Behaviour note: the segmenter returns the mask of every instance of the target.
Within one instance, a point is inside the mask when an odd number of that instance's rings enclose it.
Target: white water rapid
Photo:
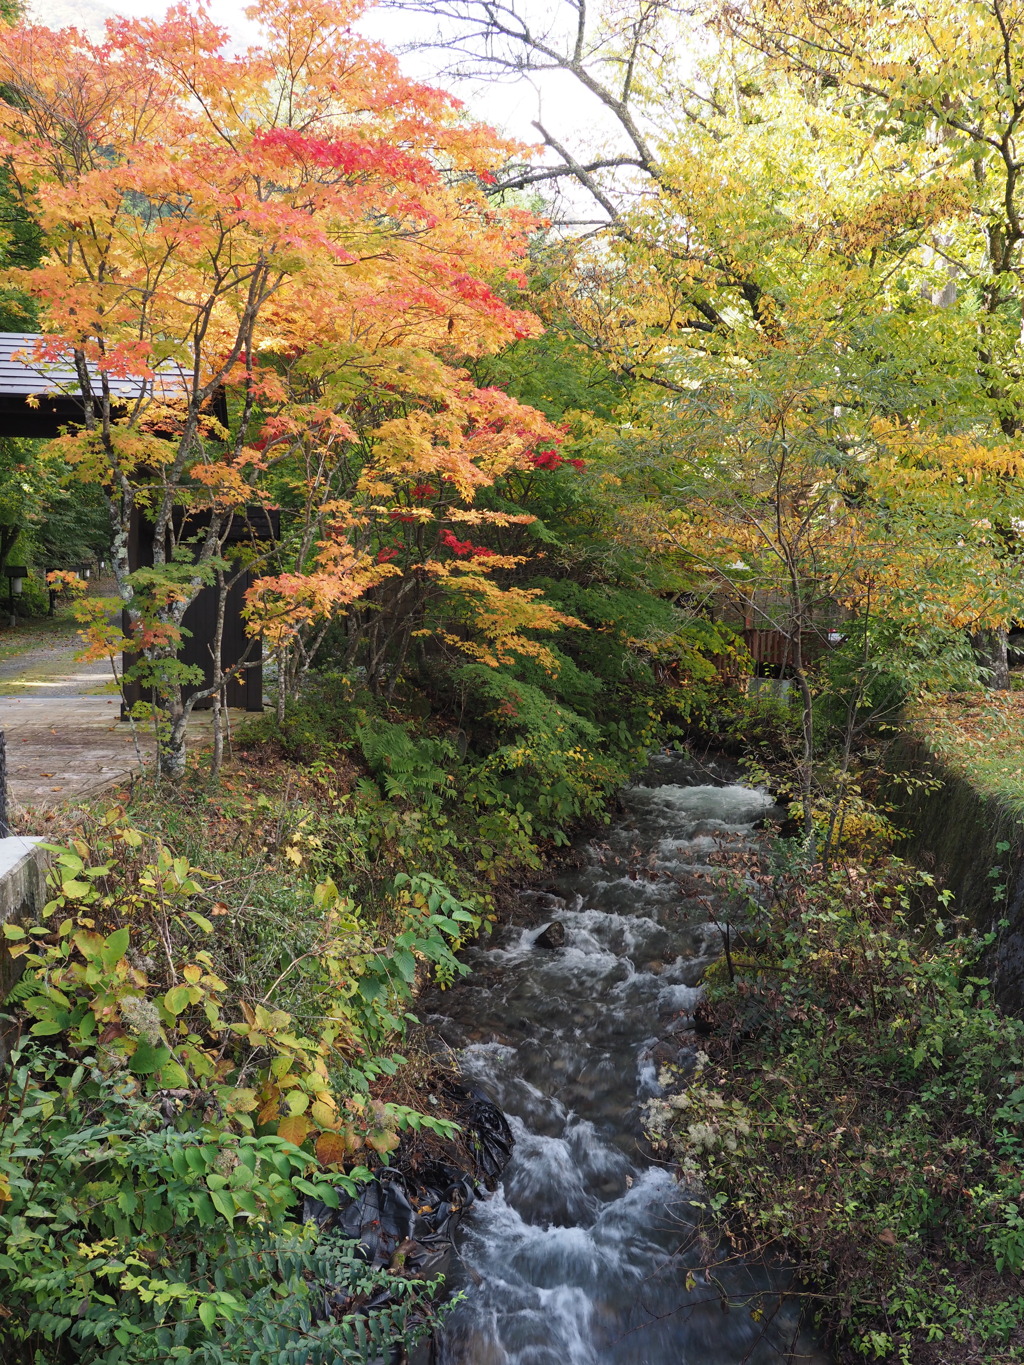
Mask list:
[[[721,935],[713,921],[729,915],[725,897],[711,882],[709,857],[724,845],[742,848],[772,800],[682,756],[661,755],[641,784],[624,793],[624,810],[601,840],[585,848],[586,865],[559,879],[555,894],[531,893],[541,917],[534,928],[505,930],[471,953],[472,976],[431,1001],[430,1022],[460,1054],[465,1073],[507,1113],[518,1143],[497,1192],[474,1205],[458,1232],[459,1256],[450,1281],[464,1296],[440,1338],[440,1365],[758,1365],[789,1360],[822,1364],[829,1359],[798,1333],[796,1307],[766,1289],[786,1287],[786,1274],[751,1266],[697,1234],[690,1194],[649,1157],[642,1135],[642,1105],[658,1091],[658,1073],[667,1062],[685,1067],[698,1046],[690,1024],[702,970],[720,953]],[[564,926],[564,945],[552,950],[535,942],[552,919]]]

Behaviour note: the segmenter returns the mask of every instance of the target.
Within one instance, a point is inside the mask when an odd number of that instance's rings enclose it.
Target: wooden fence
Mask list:
[[[755,664],[772,666],[783,670],[792,665],[794,652],[792,639],[784,632],[768,629],[743,629],[742,638]],[[835,643],[826,632],[815,630],[801,632],[801,656],[804,664],[813,663]]]

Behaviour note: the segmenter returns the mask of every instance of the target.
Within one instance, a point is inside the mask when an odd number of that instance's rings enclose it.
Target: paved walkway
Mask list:
[[[65,633],[40,641],[39,631],[26,632],[26,649],[21,653],[8,652],[18,643],[16,633],[3,637],[4,657],[0,657],[0,728],[6,737],[9,799],[12,821],[19,830],[32,824],[32,815],[124,783],[141,770],[140,760],[151,766],[156,743],[150,729],[120,721],[120,697],[114,692],[109,663],[79,663],[74,656],[81,647],[76,635]],[[204,744],[212,727],[211,711],[194,712],[189,725],[190,736]]]
[[[6,736],[9,796],[12,806],[42,810],[78,797],[87,796],[126,779],[140,769],[130,726],[119,721],[119,700],[100,696],[0,697],[0,727]],[[152,743],[142,740],[144,757],[152,753]]]
[[[83,663],[73,658],[80,647],[78,641],[62,642],[47,647],[30,649],[23,654],[10,656],[0,660],[0,697],[75,697],[113,694],[113,680],[109,662]]]
[[[151,730],[124,722],[120,721],[120,699],[100,696],[0,697],[0,727],[6,738],[9,800],[16,827],[23,822],[17,812],[39,812],[86,797],[124,782],[153,763],[155,740]],[[190,739],[206,745],[213,724],[211,711],[193,712],[189,726]]]

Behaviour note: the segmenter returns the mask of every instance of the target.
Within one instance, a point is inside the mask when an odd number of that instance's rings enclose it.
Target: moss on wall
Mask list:
[[[956,896],[956,909],[981,932],[997,936],[985,959],[984,969],[991,976],[996,1000],[1005,1011],[1024,1016],[1024,816],[1015,813],[1006,799],[982,791],[935,752],[922,736],[907,734],[896,746],[887,765],[892,773],[933,781],[907,789],[901,780],[890,788],[895,823],[908,832],[898,852],[932,874]]]

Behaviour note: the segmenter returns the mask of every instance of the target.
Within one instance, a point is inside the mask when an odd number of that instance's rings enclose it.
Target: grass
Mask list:
[[[1012,691],[1008,693],[959,694],[917,708],[912,717],[913,728],[927,743],[930,749],[953,770],[967,778],[979,792],[999,799],[1016,814],[1024,815],[1024,692]]]

